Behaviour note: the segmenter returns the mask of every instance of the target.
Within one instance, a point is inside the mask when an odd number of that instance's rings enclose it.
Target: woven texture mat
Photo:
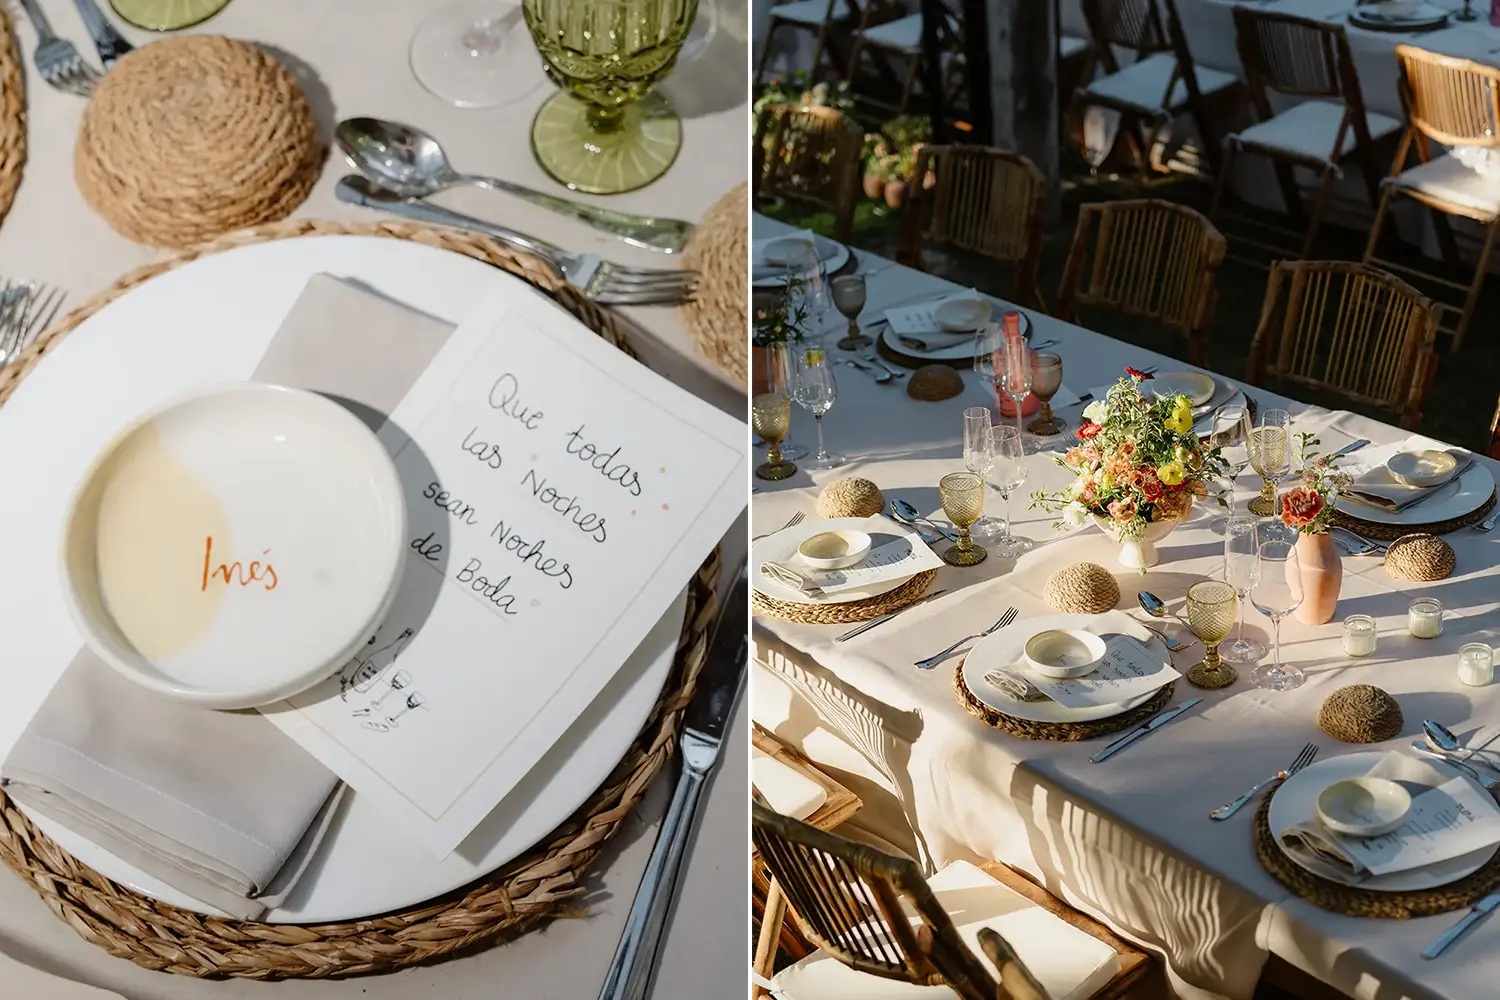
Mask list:
[[[889,592],[863,600],[834,604],[819,605],[779,600],[752,590],[752,611],[757,615],[806,624],[843,624],[861,622],[901,609],[919,600],[936,578],[936,570],[928,570],[920,573]]]
[[[1365,520],[1335,509],[1332,518],[1334,524],[1348,529],[1366,537],[1382,541],[1392,541],[1403,536],[1416,533],[1441,535],[1473,525],[1484,519],[1495,507],[1497,500],[1496,492],[1492,492],[1489,498],[1474,511],[1457,518],[1423,524],[1401,524],[1397,525]]]
[[[1257,857],[1263,867],[1282,884],[1298,896],[1325,910],[1349,916],[1389,919],[1406,919],[1443,913],[1468,907],[1500,886],[1500,852],[1477,871],[1464,878],[1432,890],[1401,892],[1384,892],[1343,885],[1312,874],[1288,858],[1276,842],[1269,825],[1269,813],[1272,796],[1265,796],[1257,809],[1254,824],[1254,844]]]
[[[717,551],[704,562],[692,582],[676,657],[663,693],[634,744],[605,781],[573,816],[524,854],[475,884],[412,909],[352,922],[315,925],[280,925],[213,918],[162,904],[117,884],[82,864],[37,829],[0,791],[0,857],[38,892],[52,911],[90,942],[146,968],[197,977],[322,978],[385,971],[447,955],[496,936],[515,937],[554,917],[578,915],[586,875],[606,842],[616,834],[673,752],[681,719],[706,656],[708,632],[714,617],[719,561]],[[297,220],[250,230],[136,269],[68,314],[0,373],[0,405],[56,344],[87,317],[142,281],[210,253],[265,241],[309,235],[354,235],[404,239],[468,256],[502,269],[537,286],[603,338],[629,352],[625,336],[612,315],[554,277],[549,266],[482,237],[409,223],[345,224]]]
[[[1175,689],[1175,682],[1170,682],[1143,704],[1120,715],[1089,722],[1069,723],[1055,723],[1037,722],[1002,714],[980,701],[967,686],[963,678],[964,660],[960,660],[953,673],[953,689],[958,700],[969,713],[991,727],[1021,738],[1062,742],[1080,741],[1114,733],[1140,724],[1153,716],[1169,703]]]
[[[22,63],[13,29],[12,17],[7,10],[0,8],[0,87],[0,220],[7,214],[12,204],[22,176],[22,168],[26,158],[26,115]]]
[[[172,248],[186,247],[241,228],[286,218],[306,197],[316,182],[323,158],[314,113],[302,89],[290,71],[257,45],[215,36],[181,36],[154,42],[128,54],[100,81],[86,109],[75,147],[75,176],[84,199],[118,232],[136,242]]]
[[[679,308],[681,319],[700,352],[741,386],[748,381],[748,283],[749,211],[747,185],[741,184],[729,192],[711,207],[695,229],[683,256],[683,268],[699,270],[701,276],[695,297]]]

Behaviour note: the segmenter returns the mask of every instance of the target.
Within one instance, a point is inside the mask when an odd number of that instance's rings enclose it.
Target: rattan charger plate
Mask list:
[[[216,918],[162,904],[118,884],[77,861],[43,833],[0,791],[0,857],[41,895],[48,907],[86,940],[146,968],[195,977],[325,978],[385,971],[445,956],[498,936],[516,937],[555,917],[581,915],[586,876],[606,843],[619,831],[673,751],[680,720],[706,656],[708,630],[714,617],[720,561],[716,551],[702,564],[689,588],[684,623],[672,669],[657,704],[630,750],[584,805],[541,842],[477,883],[416,907],[356,921],[313,925],[268,924]],[[44,356],[85,319],[139,283],[207,254],[265,241],[311,235],[351,235],[402,239],[470,256],[530,282],[606,340],[629,353],[625,332],[614,316],[555,278],[549,266],[482,237],[409,223],[348,224],[294,220],[243,231],[134,270],[74,310],[38,338],[15,362],[0,371],[0,406]]]
[[[1287,857],[1275,840],[1269,825],[1269,813],[1272,796],[1265,796],[1257,810],[1254,823],[1254,846],[1259,863],[1283,885],[1299,897],[1323,909],[1348,916],[1390,919],[1406,919],[1444,913],[1470,906],[1500,886],[1500,852],[1477,871],[1452,883],[1430,890],[1393,892],[1376,891],[1337,883],[1314,875]]]
[[[1170,682],[1144,703],[1119,715],[1087,722],[1067,723],[1049,723],[1023,719],[998,712],[978,699],[968,687],[963,678],[964,659],[960,659],[953,673],[953,689],[958,700],[969,713],[991,727],[1024,739],[1074,742],[1111,734],[1146,721],[1169,704],[1175,690],[1175,681]]]
[[[767,596],[752,588],[752,610],[756,615],[806,624],[846,624],[866,621],[903,608],[919,600],[936,578],[936,570],[924,570],[888,592],[863,600],[830,604],[814,604],[786,601]]]
[[[1496,492],[1492,491],[1490,497],[1472,512],[1453,519],[1423,524],[1392,524],[1365,520],[1345,513],[1335,508],[1333,514],[1333,523],[1366,537],[1382,541],[1393,541],[1403,536],[1418,533],[1441,535],[1474,525],[1485,518],[1495,507],[1497,500]]]
[[[12,204],[22,176],[22,168],[26,158],[26,116],[22,64],[9,12],[0,7],[0,32],[4,33],[0,45],[0,220],[7,214]]]

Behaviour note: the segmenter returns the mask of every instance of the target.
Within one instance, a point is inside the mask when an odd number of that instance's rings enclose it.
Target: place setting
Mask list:
[[[1357,465],[1350,467],[1354,482],[1335,504],[1334,523],[1362,538],[1388,543],[1415,532],[1440,535],[1476,524],[1495,508],[1495,479],[1487,467],[1466,450],[1446,448],[1428,439],[1410,438],[1402,442],[1370,448],[1361,452]]]

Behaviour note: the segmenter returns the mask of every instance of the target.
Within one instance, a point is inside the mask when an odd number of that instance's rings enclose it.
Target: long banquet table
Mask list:
[[[1082,559],[1115,568],[1130,609],[1135,577],[1115,564],[1116,547],[1093,527],[1054,537],[1048,514],[1026,510],[1025,498],[1014,501],[1015,529],[1038,544],[1016,562],[994,557],[973,569],[942,568],[931,588],[946,593],[845,644],[832,641],[849,626],[813,626],[756,618],[753,719],[841,773],[861,789],[863,829],[937,867],[955,859],[994,858],[1025,869],[1056,893],[1163,956],[1178,996],[1249,998],[1270,952],[1356,998],[1468,998],[1491,995],[1500,973],[1500,924],[1481,925],[1438,961],[1422,961],[1419,951],[1458,918],[1458,912],[1404,922],[1360,919],[1328,913],[1292,895],[1258,865],[1251,842],[1252,808],[1221,824],[1206,813],[1287,764],[1305,742],[1316,741],[1323,759],[1352,750],[1396,748],[1434,717],[1462,735],[1500,718],[1500,686],[1465,688],[1456,680],[1456,652],[1461,642],[1500,640],[1500,535],[1464,529],[1446,536],[1458,554],[1455,574],[1434,584],[1389,579],[1378,558],[1346,558],[1337,620],[1321,627],[1283,624],[1285,657],[1308,673],[1303,687],[1283,693],[1254,689],[1244,677],[1223,691],[1203,692],[1179,681],[1173,704],[1201,695],[1203,704],[1101,765],[1086,759],[1108,740],[1065,743],[1024,741],[988,728],[965,712],[950,689],[956,658],[927,673],[911,666],[960,636],[983,630],[1011,605],[1024,617],[1047,613],[1040,591],[1052,571]],[[859,370],[838,366],[839,397],[823,424],[829,447],[849,458],[841,468],[773,483],[757,480],[752,505],[753,534],[775,531],[798,511],[811,517],[818,489],[835,478],[860,475],[941,520],[936,484],[944,473],[961,470],[961,411],[993,400],[971,370],[961,396],[939,403],[914,401],[897,382],[880,386]],[[1190,366],[1034,313],[1034,341],[1058,339],[1066,386],[1078,394],[1113,381],[1127,364],[1169,372]],[[1329,691],[1354,682],[1376,684],[1398,697],[1406,719],[1401,737],[1374,747],[1343,746],[1316,728],[1317,710]],[[1221,572],[1223,546],[1202,509],[1158,546],[1163,560],[1138,581],[1178,611],[1189,583]],[[1328,452],[1360,437],[1379,443],[1403,440],[1406,432],[1363,416],[1312,407],[1251,387],[1259,406],[1289,409],[1295,430],[1316,430]],[[858,252],[860,271],[869,275],[865,322],[890,305],[928,298],[955,287],[942,279]],[[1342,655],[1339,620],[1352,612],[1372,615],[1380,628],[1378,653],[1362,662]],[[1423,641],[1405,634],[1407,604],[1415,593],[1440,598],[1449,615],[1441,638]],[[1067,482],[1046,453],[1033,455],[1023,493]],[[1260,481],[1250,473],[1238,482],[1234,504],[1240,512]],[[797,411],[791,438],[810,445],[812,420]],[[753,236],[777,235],[788,227],[757,215]],[[1270,641],[1268,622],[1251,612],[1246,631]],[[1080,406],[1058,411],[1076,428]]]

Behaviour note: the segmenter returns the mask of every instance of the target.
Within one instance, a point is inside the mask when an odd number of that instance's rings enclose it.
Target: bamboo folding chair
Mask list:
[[[869,56],[875,69],[883,69],[883,59],[902,63],[900,96],[895,102],[883,101],[860,91],[860,97],[866,103],[897,114],[906,111],[923,61],[924,16],[920,11],[878,24],[869,24],[854,33],[846,77],[853,86],[858,82],[861,54]],[[946,91],[953,61],[962,58],[964,42],[961,23],[955,11],[941,0],[937,5],[940,15],[934,28]],[[950,103],[945,92],[944,105]]]
[[[1235,155],[1248,152],[1271,158],[1289,217],[1300,223],[1303,234],[1297,256],[1304,257],[1311,252],[1343,161],[1357,158],[1372,209],[1379,201],[1380,176],[1374,160],[1373,143],[1398,132],[1400,121],[1366,109],[1344,25],[1241,5],[1232,8],[1239,56],[1246,75],[1247,98],[1257,113],[1258,123],[1225,138],[1225,160],[1216,187],[1210,218],[1217,219],[1229,183]],[[1308,168],[1320,177],[1310,216],[1305,210],[1294,172],[1296,166]],[[1272,92],[1301,102],[1276,115],[1268,95]],[[1242,219],[1264,229],[1282,231],[1280,227],[1249,215]],[[1285,255],[1285,248],[1245,239],[1251,245]]]
[[[1472,319],[1500,226],[1500,68],[1400,44],[1395,48],[1400,68],[1400,91],[1408,120],[1389,176],[1383,181],[1380,202],[1362,260],[1466,293],[1461,311],[1450,304],[1439,303],[1439,313],[1460,312],[1453,333],[1452,349],[1456,352]],[[1431,210],[1443,258],[1453,268],[1462,264],[1448,215],[1465,217],[1486,228],[1476,268],[1468,285],[1436,274],[1376,257],[1376,251],[1393,197],[1408,197]],[[1418,164],[1406,169],[1407,153],[1415,148]],[[1434,156],[1430,144],[1449,147],[1450,152]],[[1485,170],[1474,169],[1465,159],[1488,162]]]
[[[1438,318],[1433,302],[1396,276],[1365,265],[1340,261],[1284,261],[1273,264],[1259,324],[1252,342],[1246,381],[1259,386],[1269,377],[1308,388],[1335,393],[1352,402],[1375,407],[1398,416],[1401,427],[1414,431],[1420,426],[1424,404],[1436,367],[1435,343]]]
[[[856,199],[859,192],[863,131],[858,124],[839,111],[825,107],[796,108],[789,105],[767,105],[759,114],[755,136],[756,165],[752,177],[754,199],[780,198],[833,211],[836,223],[835,239],[847,243],[851,232]]]
[[[1036,281],[1042,247],[1047,178],[1028,158],[1014,152],[983,146],[926,146],[919,152],[914,176],[921,181],[911,187],[898,253],[898,262],[925,270],[923,245],[949,246],[979,254],[998,262],[1012,272],[1011,298],[1016,304],[1047,311]]]
[[[1207,337],[1216,304],[1215,280],[1226,251],[1226,240],[1203,215],[1182,205],[1155,199],[1138,199],[1082,205],[1058,295],[1056,318],[1074,322],[1078,303],[1105,308],[1127,315],[1154,320],[1186,338],[1189,363],[1207,368]]]

